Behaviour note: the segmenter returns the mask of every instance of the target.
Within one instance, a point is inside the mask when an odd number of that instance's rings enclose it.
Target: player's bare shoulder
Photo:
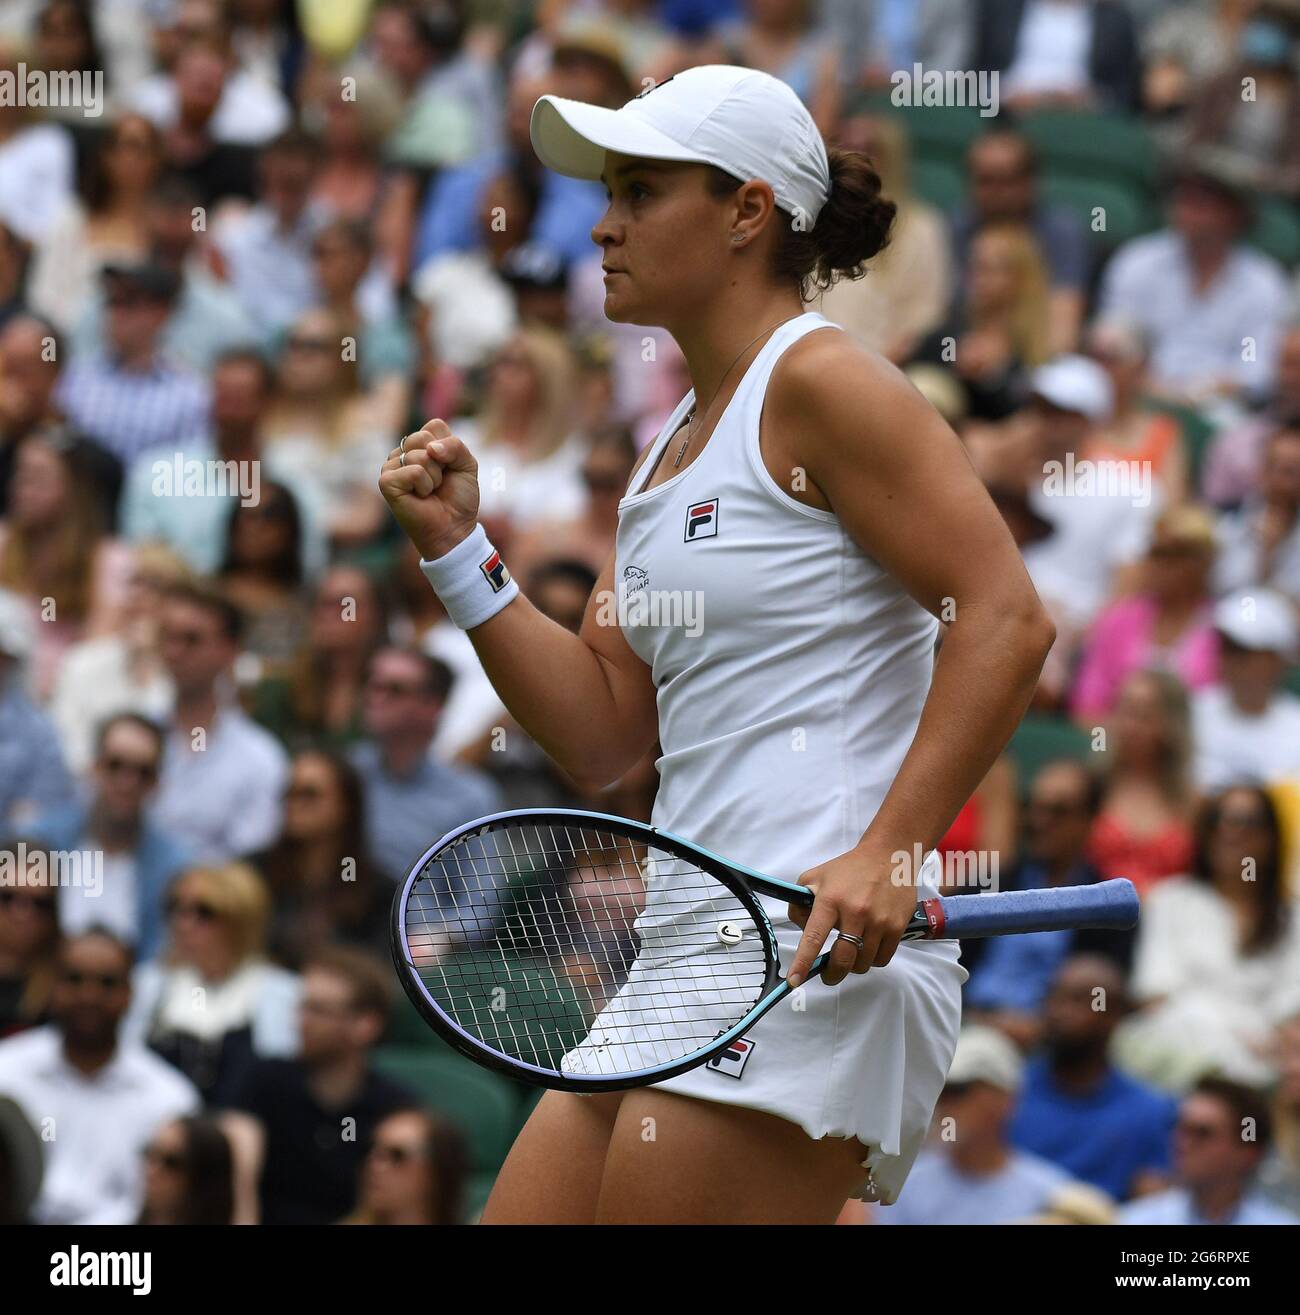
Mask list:
[[[769,381],[764,405],[763,456],[769,468],[798,468],[828,474],[843,461],[861,461],[871,449],[899,432],[901,418],[926,405],[905,375],[884,357],[854,341],[846,331],[820,329],[802,336],[782,354]],[[813,496],[802,499],[816,505],[826,505]]]

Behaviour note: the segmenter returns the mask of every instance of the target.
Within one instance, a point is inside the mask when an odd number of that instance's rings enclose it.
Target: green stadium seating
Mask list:
[[[1211,443],[1216,433],[1216,426],[1194,407],[1179,404],[1162,399],[1152,398],[1145,403],[1149,409],[1173,416],[1180,424],[1182,441],[1187,461],[1190,481],[1193,487],[1198,487],[1204,463]]]
[[[1036,774],[1047,762],[1060,758],[1069,758],[1087,762],[1091,754],[1091,743],[1088,734],[1062,717],[1031,713],[1026,716],[1013,735],[1008,747],[1016,768],[1018,784],[1022,794],[1026,795]]]
[[[1127,181],[1097,177],[1093,175],[1071,174],[1050,171],[1042,178],[1042,194],[1049,201],[1074,211],[1099,246],[1108,251],[1156,226],[1157,216],[1144,190]],[[1103,211],[1104,230],[1095,230],[1093,224],[1094,212],[1098,207]]]
[[[496,1075],[453,1052],[432,1046],[381,1046],[373,1055],[376,1069],[411,1089],[427,1107],[460,1127],[468,1141],[472,1168],[477,1172],[495,1174],[506,1156],[521,1124],[521,1103],[516,1084]]]
[[[1300,663],[1289,667],[1283,676],[1283,687],[1291,693],[1300,696]]]
[[[956,165],[940,160],[919,160],[912,163],[910,171],[912,188],[915,194],[947,215],[951,215],[960,208],[966,192],[965,173]]]
[[[1121,116],[1073,111],[1042,111],[1025,117],[1020,128],[1037,147],[1045,173],[1104,178],[1117,183],[1124,182],[1144,192],[1151,188],[1157,176],[1159,162],[1157,149],[1146,129],[1138,120]]]
[[[909,139],[909,150],[914,165],[921,160],[963,168],[966,153],[972,140],[998,123],[994,118],[982,118],[977,109],[967,107],[894,105],[888,90],[870,92],[854,98],[848,109],[848,113],[889,114],[899,116],[902,120]]]
[[[932,106],[898,107],[890,105],[889,109],[902,117],[910,139],[913,159],[947,163],[963,169],[966,155],[971,143],[995,124],[996,120],[982,118],[976,109],[964,107]]]
[[[1255,220],[1247,237],[1250,242],[1289,268],[1300,262],[1300,211],[1292,204],[1273,197],[1257,199]]]

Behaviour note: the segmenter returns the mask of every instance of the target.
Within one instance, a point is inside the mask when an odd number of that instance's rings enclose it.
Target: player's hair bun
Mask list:
[[[862,265],[887,245],[897,209],[895,203],[882,196],[882,180],[864,153],[833,148],[828,151],[831,181],[830,195],[811,230],[818,257],[811,277],[822,286],[828,286],[837,274],[858,277],[863,273]]]

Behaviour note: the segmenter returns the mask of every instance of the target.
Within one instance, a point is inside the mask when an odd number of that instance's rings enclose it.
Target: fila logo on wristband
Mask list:
[[[494,550],[490,556],[480,564],[480,569],[495,593],[499,592],[509,584],[511,580],[510,574],[501,557],[499,551]]]

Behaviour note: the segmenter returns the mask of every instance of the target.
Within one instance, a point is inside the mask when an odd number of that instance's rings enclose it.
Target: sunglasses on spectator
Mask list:
[[[206,642],[208,637],[205,633],[199,630],[185,630],[164,628],[161,633],[161,639],[163,643],[180,644],[190,647],[198,646]]]
[[[116,754],[107,754],[101,760],[102,767],[110,774],[131,774],[144,783],[151,782],[157,778],[158,770],[156,763],[131,760]]]
[[[106,991],[122,989],[127,983],[126,976],[119,974],[106,974],[86,973],[79,970],[67,970],[61,974],[61,981],[66,985],[73,987],[81,987],[87,985],[94,985]]]
[[[304,784],[300,785],[292,785],[285,790],[284,797],[286,801],[317,802],[324,798],[326,793],[324,789],[315,785]]]
[[[327,352],[336,348],[337,344],[326,338],[312,337],[304,335],[293,335],[286,341],[289,349],[299,351]]]
[[[258,518],[270,520],[287,520],[291,516],[289,505],[285,500],[271,500],[240,507],[239,514],[245,517]]]
[[[371,1149],[371,1155],[378,1159],[382,1159],[395,1166],[402,1166],[413,1162],[420,1157],[420,1153],[417,1149],[397,1143],[386,1143],[376,1142]]]
[[[1029,810],[1055,817],[1064,817],[1083,812],[1083,801],[1050,800],[1036,799],[1031,798],[1028,804]]]
[[[9,908],[19,904],[25,904],[34,911],[46,916],[53,916],[56,910],[57,898],[53,896],[41,896],[9,888],[0,888],[0,907]]]
[[[1264,828],[1269,824],[1266,816],[1260,812],[1240,811],[1223,811],[1216,819],[1217,825],[1222,826],[1230,825],[1246,829]]]
[[[1188,1139],[1203,1142],[1210,1141],[1220,1136],[1221,1129],[1214,1124],[1181,1119],[1175,1124],[1175,1130],[1177,1134]]]
[[[165,1151],[152,1146],[148,1146],[141,1152],[145,1161],[163,1169],[174,1172],[181,1171],[185,1166],[185,1159],[183,1155],[177,1152]]]
[[[367,682],[367,689],[393,698],[416,697],[423,693],[422,686],[406,684],[396,681],[387,681],[380,679],[372,679]]]
[[[166,910],[168,917],[192,916],[199,921],[206,922],[215,921],[219,916],[218,912],[211,904],[201,901],[169,900],[166,906]]]

